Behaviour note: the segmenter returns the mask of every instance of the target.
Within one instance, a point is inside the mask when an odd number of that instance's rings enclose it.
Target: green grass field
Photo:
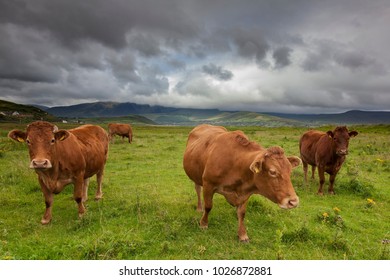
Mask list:
[[[193,184],[186,176],[182,167],[182,158],[188,134],[192,127],[134,126],[133,144],[123,143],[118,139],[110,147],[103,186],[104,198],[98,202],[93,200],[96,184],[95,177],[91,181],[86,214],[83,219],[78,219],[76,204],[72,198],[73,186],[69,185],[63,192],[55,196],[53,207],[53,221],[44,227],[39,223],[45,207],[35,172],[28,168],[29,157],[25,145],[14,142],[6,137],[9,130],[17,127],[23,129],[26,125],[0,124],[0,259],[61,259],[65,260],[104,259],[170,260],[175,259],[192,260],[203,259],[278,259],[295,260],[344,259],[365,260],[390,259],[390,126],[355,126],[360,135],[350,140],[350,153],[336,180],[335,196],[316,196],[318,181],[311,181],[306,187],[303,183],[302,165],[295,169],[291,178],[301,202],[298,208],[286,211],[261,196],[255,195],[250,198],[245,221],[250,239],[250,243],[240,243],[236,235],[237,227],[236,210],[216,193],[207,231],[197,227],[202,214],[196,211],[196,195]],[[299,155],[298,141],[305,128],[228,127],[229,130],[241,129],[253,140],[266,147],[278,145],[283,147],[287,155]],[[320,127],[325,131],[331,127]],[[64,124],[57,124],[62,129]]]

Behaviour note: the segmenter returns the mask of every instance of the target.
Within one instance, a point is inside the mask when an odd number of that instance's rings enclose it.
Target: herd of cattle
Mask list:
[[[184,171],[194,183],[198,201],[197,210],[204,212],[200,222],[200,228],[208,228],[208,217],[213,205],[213,194],[218,193],[224,196],[229,203],[237,208],[238,226],[238,236],[240,241],[249,241],[244,222],[246,208],[249,197],[253,194],[260,194],[286,210],[299,206],[299,198],[296,194],[290,178],[293,169],[302,163],[306,182],[308,165],[312,165],[312,179],[317,166],[320,180],[318,194],[323,195],[324,172],[330,175],[328,192],[333,195],[335,178],[343,163],[348,152],[349,138],[358,135],[357,131],[349,131],[345,126],[337,127],[332,131],[324,132],[311,130],[303,134],[299,142],[300,158],[295,156],[286,156],[282,148],[274,147],[265,148],[249,139],[242,131],[228,131],[225,127],[203,124],[194,128],[189,134],[183,160]],[[102,127],[94,125],[85,125],[72,129],[64,130],[49,122],[37,121],[28,125],[26,131],[14,130],[9,132],[8,137],[18,142],[27,143],[30,159],[30,168],[35,170],[44,196],[46,207],[41,223],[48,224],[52,218],[53,195],[61,192],[66,185],[74,183],[74,198],[78,206],[79,218],[85,213],[84,203],[87,199],[89,178],[96,175],[98,185],[95,200],[102,198],[102,182],[104,169],[107,160],[109,141],[113,142],[115,134],[127,138],[131,144],[133,132],[129,124],[109,124],[108,134]],[[202,187],[203,189],[203,207],[201,199]]]

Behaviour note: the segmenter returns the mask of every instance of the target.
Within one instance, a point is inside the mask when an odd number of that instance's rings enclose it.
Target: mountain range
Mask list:
[[[293,114],[271,113],[248,112],[242,111],[223,111],[216,109],[195,109],[145,105],[127,102],[128,103],[104,102],[86,103],[68,106],[48,107],[37,105],[22,105],[0,100],[0,111],[5,112],[18,111],[27,114],[33,114],[38,119],[48,119],[53,120],[53,118],[70,120],[92,118],[100,119],[98,121],[117,121],[124,120],[137,123],[163,125],[195,125],[201,123],[208,123],[220,125],[255,125],[272,127],[279,126],[310,126],[323,125],[327,124],[331,125],[372,124],[390,124],[390,111],[363,111],[355,110],[337,114]]]
[[[201,109],[181,108],[158,106],[144,105],[133,103],[95,102],[75,105],[71,106],[64,106],[47,108],[46,111],[54,116],[71,118],[116,117],[131,115],[137,115],[145,117],[151,120],[157,124],[167,124],[190,125],[201,123],[209,123],[225,125],[251,125],[274,126],[291,126],[310,125],[333,124],[390,124],[390,111],[363,111],[355,110],[337,114],[289,114],[234,111],[223,111],[216,109]]]

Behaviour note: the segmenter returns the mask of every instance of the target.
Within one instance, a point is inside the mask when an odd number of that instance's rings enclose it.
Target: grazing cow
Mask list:
[[[335,178],[345,159],[348,152],[349,139],[359,134],[355,131],[348,131],[347,127],[343,126],[339,126],[334,129],[334,131],[323,132],[311,130],[303,134],[299,143],[300,153],[303,164],[305,183],[307,183],[307,177],[308,165],[312,165],[312,179],[314,179],[315,168],[318,167],[318,171],[320,182],[318,193],[319,195],[323,195],[323,187],[325,180],[324,172],[326,172],[330,175],[329,180],[329,188],[328,190],[329,194],[334,194],[334,184]]]
[[[38,176],[38,180],[45,198],[46,210],[41,221],[42,224],[47,224],[51,221],[53,196],[61,192],[67,184],[74,183],[74,198],[78,205],[79,218],[84,214],[85,208],[83,202],[87,201],[87,195],[89,178],[96,174],[97,178],[98,187],[95,198],[99,200],[102,196],[102,182],[105,164],[107,159],[108,151],[108,136],[105,130],[99,126],[89,125],[84,125],[74,129],[66,130],[59,130],[56,125],[43,121],[38,121],[28,124],[26,132],[17,130],[13,130],[9,132],[8,137],[19,142],[26,142],[28,147],[30,158],[30,168],[34,169]]]
[[[121,136],[122,138],[122,142],[124,141],[124,137],[126,137],[128,138],[128,142],[131,143],[133,135],[132,128],[129,124],[127,124],[111,123],[108,125],[109,131],[109,138],[112,143],[114,142],[114,136],[117,135]]]
[[[286,157],[281,147],[273,147],[266,149],[255,143],[250,141],[242,131],[228,132],[224,127],[207,125],[199,125],[190,132],[183,160],[183,166],[187,175],[194,183],[198,198],[198,212],[202,209],[200,194],[202,186],[203,188],[204,212],[199,224],[201,228],[208,228],[208,216],[213,206],[212,201],[214,193],[222,194],[231,205],[236,207],[238,220],[238,236],[240,241],[249,241],[244,222],[246,208],[249,197],[253,194],[260,194],[266,197],[284,209],[289,209],[298,206],[299,199],[295,192],[290,179],[292,168],[298,166],[301,161],[298,157]]]

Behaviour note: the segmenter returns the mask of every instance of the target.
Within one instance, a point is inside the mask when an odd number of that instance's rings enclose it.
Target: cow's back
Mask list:
[[[301,159],[311,165],[316,165],[316,155],[321,149],[326,148],[323,140],[327,137],[326,133],[319,131],[314,130],[310,130],[301,136],[299,144]]]
[[[110,135],[111,134],[125,135],[129,135],[132,131],[131,126],[128,124],[122,124],[110,123],[108,126]]]
[[[209,154],[214,142],[218,136],[222,134],[227,133],[227,131],[224,127],[207,125],[199,125],[192,130],[189,134],[186,149],[184,155],[183,162],[183,166],[185,171],[189,178],[197,184],[202,186],[202,177],[205,165]]]

